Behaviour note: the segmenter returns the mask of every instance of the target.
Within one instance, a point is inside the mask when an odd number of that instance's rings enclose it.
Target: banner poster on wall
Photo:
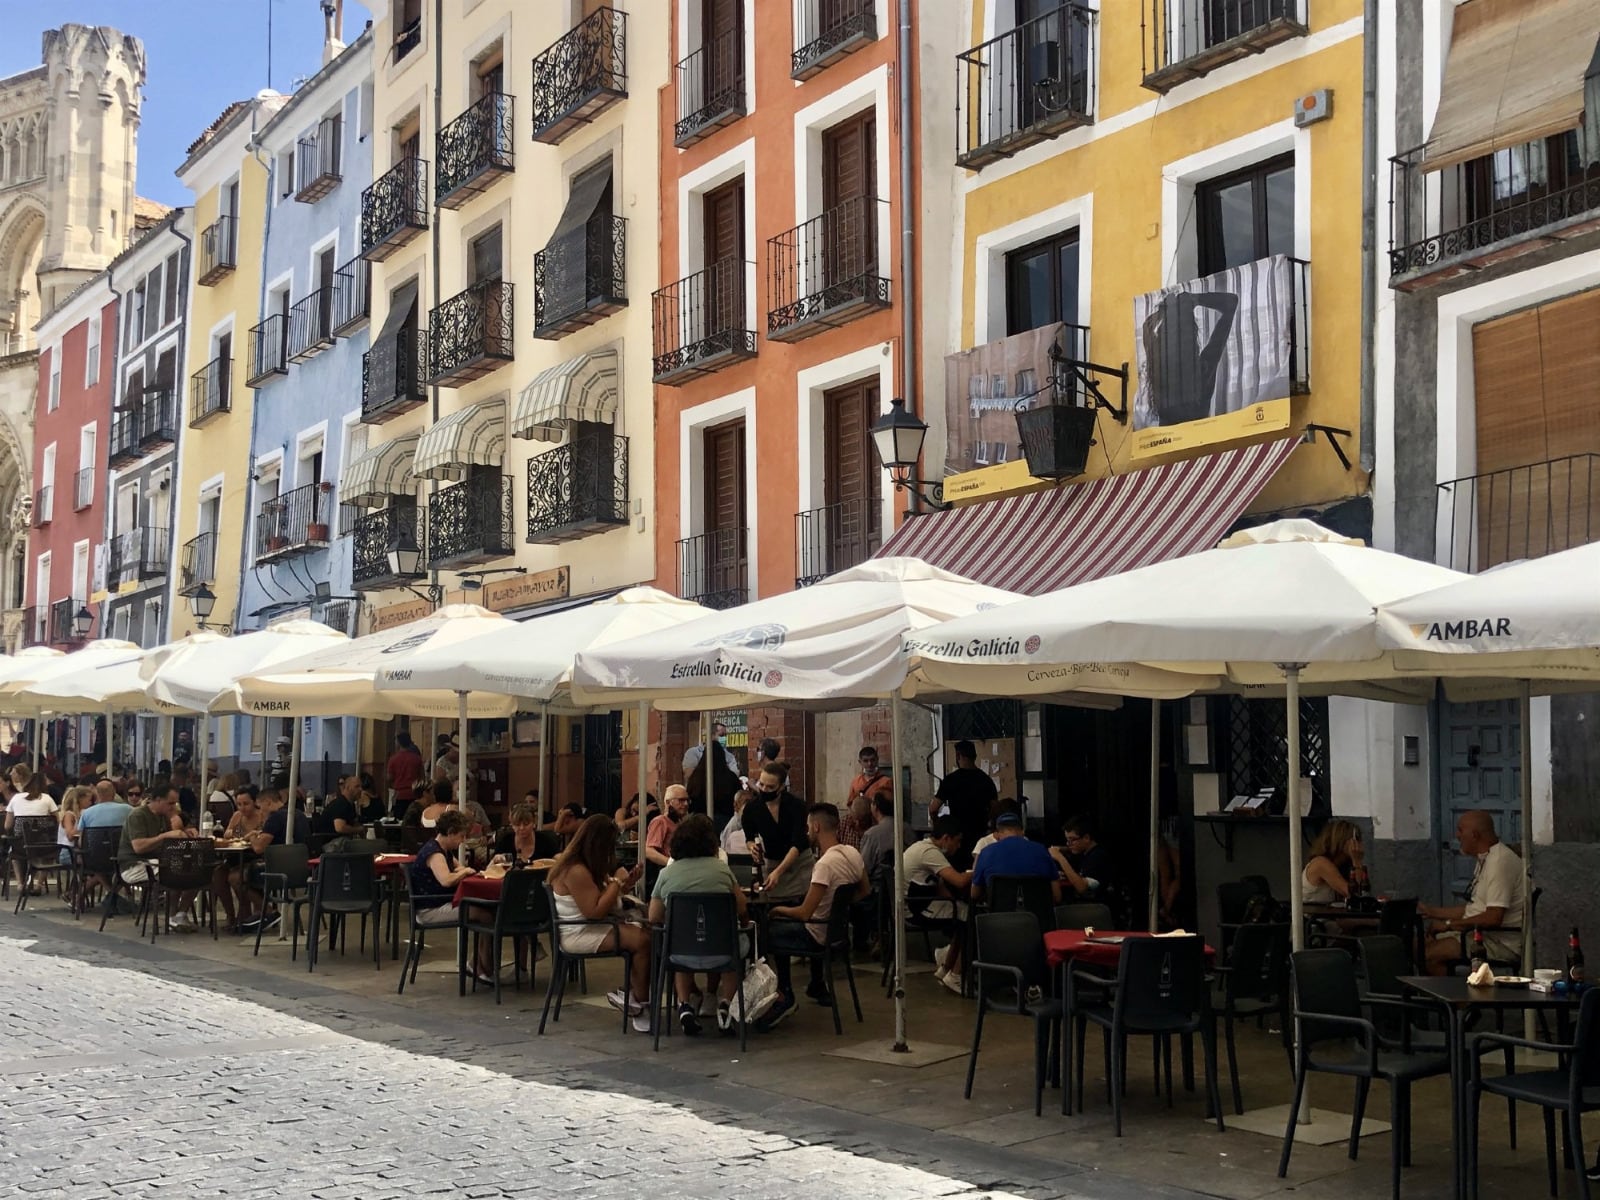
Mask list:
[[[1002,464],[1020,457],[1020,439],[1015,417],[1019,401],[1026,407],[1039,402],[1051,378],[1050,347],[1065,335],[1067,327],[1058,322],[946,356],[946,423],[947,435],[944,474],[950,476]],[[1081,358],[1071,347],[1063,347],[1063,351]]]
[[[1133,410],[1133,454],[1163,454],[1285,429],[1290,423],[1290,395],[1296,357],[1295,274],[1289,257],[1276,255],[1134,298],[1135,352],[1138,378]]]

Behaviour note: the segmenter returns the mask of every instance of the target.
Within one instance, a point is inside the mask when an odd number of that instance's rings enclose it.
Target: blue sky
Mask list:
[[[147,80],[139,139],[138,194],[171,205],[188,203],[190,197],[174,175],[190,143],[231,101],[248,97],[267,86],[267,22],[270,3],[273,27],[272,84],[279,91],[290,92],[295,82],[320,69],[323,21],[319,0],[0,0],[6,34],[0,41],[0,75],[9,75],[38,66],[41,32],[69,22],[111,26],[140,38],[146,46]],[[369,16],[366,6],[354,0],[345,3],[346,40],[357,37]]]

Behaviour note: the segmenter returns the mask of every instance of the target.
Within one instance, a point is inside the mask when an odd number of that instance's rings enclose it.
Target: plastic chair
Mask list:
[[[404,869],[409,927],[407,952],[401,967],[397,994],[403,994],[409,972],[410,982],[414,983],[417,971],[424,948],[426,932],[431,929],[440,931],[450,929],[456,930],[458,954],[458,970],[464,970],[462,951],[464,944],[465,907],[458,908],[454,924],[437,925],[424,925],[419,920],[420,915],[438,906],[436,897],[432,898],[433,904],[421,904],[413,889],[413,877],[410,869]],[[464,986],[459,990],[464,996]]]
[[[36,877],[51,876],[58,880],[62,867],[59,862],[57,837],[58,825],[57,818],[52,815],[16,816],[13,825],[10,858],[20,867],[22,880],[14,912],[19,913],[23,910]]]
[[[308,956],[308,972],[313,971],[320,954],[321,917],[329,917],[329,948],[337,936],[343,948],[343,920],[350,915],[360,915],[360,946],[364,947],[368,916],[373,919],[374,969],[381,969],[381,927],[379,923],[384,891],[377,878],[372,854],[337,854],[321,856],[311,893],[312,899],[307,938]]]
[[[1038,920],[1031,911],[976,914],[975,918],[976,958],[969,966],[974,976],[978,1003],[963,1097],[970,1099],[986,1013],[992,1011],[1033,1019],[1035,1034],[1035,1116],[1041,1116],[1043,1088],[1047,1075],[1057,1075],[1060,1061],[1060,1033],[1063,1014],[1063,1002],[1045,995],[1050,989],[1050,976]],[[1040,999],[1029,1001],[1030,989],[1037,989]]]
[[[1409,1163],[1411,1138],[1410,1089],[1416,1080],[1450,1073],[1449,1058],[1444,1052],[1406,1048],[1382,1037],[1373,1022],[1362,1015],[1363,1005],[1425,1012],[1417,1005],[1370,994],[1364,1001],[1359,994],[1354,961],[1341,949],[1302,950],[1291,954],[1291,988],[1294,1018],[1299,1024],[1295,1061],[1295,1086],[1277,1172],[1279,1179],[1286,1176],[1307,1075],[1313,1071],[1355,1078],[1356,1090],[1348,1153],[1352,1162],[1357,1158],[1361,1126],[1371,1081],[1382,1078],[1389,1086],[1391,1106],[1391,1196],[1399,1200],[1401,1165]]]
[[[461,904],[463,936],[458,943],[458,992],[464,995],[467,975],[467,937],[490,937],[497,965],[501,945],[506,938],[528,941],[530,946],[530,988],[536,983],[537,939],[542,934],[551,933],[553,913],[544,886],[547,871],[519,870],[508,872],[503,879],[499,901],[469,900]],[[471,915],[473,909],[491,909],[492,920],[474,920]],[[494,982],[495,1003],[501,1003],[501,971],[496,969]],[[514,980],[520,986],[520,966],[514,966]],[[477,982],[475,977],[472,988],[476,992]]]
[[[1227,958],[1235,931],[1244,922],[1251,900],[1258,896],[1270,896],[1270,885],[1264,877],[1255,875],[1244,877],[1237,881],[1224,882],[1217,885],[1220,953]]]
[[[1214,1014],[1205,975],[1203,941],[1197,936],[1128,939],[1122,946],[1115,988],[1108,1005],[1097,997],[1083,1002],[1076,994],[1082,980],[1097,989],[1104,986],[1104,978],[1074,970],[1070,972],[1066,1012],[1075,1025],[1079,1071],[1077,1083],[1080,1109],[1083,1103],[1083,1049],[1087,1024],[1101,1026],[1107,1057],[1107,1076],[1116,1136],[1121,1137],[1127,1035],[1148,1034],[1163,1038],[1200,1033],[1203,1042],[1208,1102],[1219,1132],[1225,1130],[1218,1083]],[[1063,1109],[1070,1113],[1070,1098],[1064,1093]],[[1067,1074],[1070,1081],[1072,1056],[1067,1054]],[[1171,1102],[1170,1073],[1167,1099]]]
[[[291,962],[296,960],[301,923],[301,910],[311,906],[309,848],[303,844],[268,845],[263,856],[263,869],[260,879],[262,886],[262,920],[257,925],[253,954],[258,956],[266,923],[264,917],[269,902],[277,906],[281,922],[285,906],[290,909],[291,925]]]
[[[108,907],[102,918],[101,929],[115,904],[114,897],[121,883],[115,856],[120,845],[121,827],[91,827],[80,832],[78,852],[78,893],[75,899],[74,915],[76,920],[83,910],[88,893],[88,881],[92,875],[108,879],[110,890],[106,902]]]
[[[746,1049],[748,1032],[742,987],[745,974],[745,962],[740,941],[736,901],[730,892],[686,893],[671,896],[667,904],[666,921],[656,945],[651,996],[655,1019],[653,1048],[658,1051],[667,1008],[665,1001],[675,971],[733,973],[737,981],[741,1054]]]
[[[785,950],[789,957],[810,960],[821,959],[836,1035],[842,1035],[843,1030],[834,978],[834,964],[837,959],[843,963],[858,1023],[864,1021],[851,965],[850,928],[852,897],[857,884],[840,884],[833,892],[828,915],[826,919],[824,940],[807,950]],[[823,923],[814,920],[806,924],[813,927]],[[774,923],[783,918],[773,918]]]
[[[620,958],[623,963],[622,989],[625,1002],[622,1008],[622,1030],[626,1036],[629,1022],[628,1000],[630,996],[632,952],[621,948],[619,932],[613,948],[582,952],[571,951],[562,945],[559,931],[564,927],[607,926],[616,932],[620,923],[615,919],[592,921],[584,918],[565,920],[554,917],[557,910],[556,899],[549,882],[546,878],[542,883],[551,917],[553,958],[551,981],[548,986],[538,1029],[541,1036],[545,1031],[546,1023],[552,1016],[552,1001],[554,1005],[553,1019],[559,1021],[561,1006],[568,978],[574,970],[595,959]]]
[[[161,922],[161,900],[167,900],[165,916],[169,935],[172,914],[171,903],[173,896],[185,892],[199,892],[203,914],[208,908],[210,930],[214,941],[217,936],[214,905],[209,904],[210,888],[217,864],[215,842],[210,838],[184,838],[161,842],[151,884],[147,889],[147,908],[151,915],[151,942],[155,941]]]
[[[1036,917],[1041,931],[1048,932],[1054,929],[1056,899],[1052,880],[1037,876],[991,876],[986,886],[984,899],[989,913],[1028,911]]]
[[[894,883],[892,862],[872,877],[872,896],[877,898],[879,943],[882,966],[880,984],[887,992],[892,991],[895,962],[894,949],[895,929]],[[930,961],[936,961],[931,935],[936,932],[946,937],[953,936],[959,923],[952,918],[933,918],[925,916],[923,911],[928,903],[941,898],[934,886],[908,883],[905,910],[905,929],[922,936],[926,954]]]
[[[1053,912],[1055,930],[1078,930],[1093,929],[1102,930],[1114,928],[1114,916],[1110,908],[1103,904],[1091,902],[1075,902],[1055,906]]]
[[[1286,973],[1290,941],[1289,926],[1278,924],[1241,925],[1236,931],[1227,964],[1216,971],[1221,986],[1220,1003],[1233,1102],[1237,1115],[1244,1112],[1235,1041],[1236,1020],[1255,1018],[1274,1013],[1280,1016],[1281,1028],[1288,1029]]]

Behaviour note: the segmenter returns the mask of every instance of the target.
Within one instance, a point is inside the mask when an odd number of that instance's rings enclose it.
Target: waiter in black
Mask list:
[[[936,792],[936,797],[961,827],[962,835],[961,853],[969,857],[975,845],[985,835],[993,807],[997,800],[997,789],[989,774],[976,766],[976,750],[973,741],[963,739],[955,743],[956,769],[943,778]]]

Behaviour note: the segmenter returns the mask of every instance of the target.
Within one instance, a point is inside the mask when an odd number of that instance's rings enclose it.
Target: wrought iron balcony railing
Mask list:
[[[387,172],[363,191],[361,209],[362,255],[370,261],[383,261],[429,228],[428,162],[416,157],[401,159]]]
[[[797,341],[845,323],[869,311],[887,307],[891,301],[890,281],[882,272],[877,251],[887,232],[888,202],[860,196],[771,239],[768,247],[769,295],[775,307],[768,313],[767,337],[772,341]]]
[[[474,285],[433,309],[430,318],[428,383],[454,387],[489,374],[514,359],[514,289],[511,283],[497,280]]]
[[[1390,221],[1390,266],[1394,286],[1405,290],[1457,276],[1488,263],[1544,247],[1549,236],[1572,237],[1600,228],[1600,149],[1581,128],[1550,138],[1503,148],[1488,156],[1429,171],[1420,147],[1391,159]]]
[[[287,349],[290,362],[303,362],[334,343],[333,324],[334,288],[315,289],[293,305],[289,313]]]
[[[477,473],[460,482],[441,489],[432,497],[428,512],[429,538],[427,549],[429,567],[433,569],[455,569],[507,556],[513,553],[513,515],[512,480],[497,470],[480,469]]]
[[[743,116],[746,111],[746,69],[744,59],[744,31],[742,21],[736,27],[704,43],[676,66],[678,108],[674,131],[674,143],[681,148],[698,142],[719,128]]]
[[[379,340],[363,356],[362,383],[362,421],[371,424],[380,424],[427,401],[425,383],[428,333],[426,329],[401,329],[393,340]]]
[[[589,325],[626,306],[626,219],[599,213],[581,227],[559,236],[534,255],[535,312],[534,336],[554,340]]]
[[[237,238],[235,217],[222,216],[202,231],[199,237],[199,268],[197,274],[197,283],[203,286],[210,286],[232,271],[236,265],[236,250]]]
[[[1067,3],[1027,21],[957,56],[956,164],[973,171],[1067,130],[1093,122],[1095,110],[1096,12],[1081,3]]]
[[[610,426],[584,423],[574,429],[567,444],[529,459],[527,471],[527,542],[531,544],[554,544],[629,525],[628,438],[614,435]]]
[[[357,256],[335,271],[333,290],[333,315],[331,333],[335,336],[346,336],[368,321],[370,312],[371,261]]]
[[[1163,94],[1184,82],[1295,37],[1307,36],[1306,0],[1143,0],[1141,17],[1144,87]]]
[[[678,540],[678,593],[682,598],[695,601],[710,608],[727,609],[746,602],[748,595],[747,529],[742,527],[717,530]]]
[[[127,585],[165,576],[167,572],[170,558],[170,531],[164,528],[147,527],[127,531],[117,535],[111,540],[108,555],[107,576],[113,586]]]
[[[436,201],[443,208],[457,209],[489,188],[496,179],[514,170],[513,135],[513,97],[502,93],[487,93],[439,131],[437,146]]]
[[[881,504],[874,499],[855,499],[839,502],[796,514],[797,551],[796,588],[809,586],[837,572],[862,563],[872,556],[882,545]]]
[[[656,383],[673,384],[711,373],[741,359],[753,357],[757,351],[757,337],[748,316],[746,299],[752,286],[753,265],[738,259],[727,259],[657,291],[652,295],[653,372]]]
[[[93,502],[95,471],[92,467],[78,470],[74,478],[74,511],[81,511],[88,508]]]
[[[147,389],[138,399],[129,398],[131,409],[113,417],[109,442],[109,462],[114,468],[135,461],[158,447],[176,442],[177,415],[174,394],[168,389]]]
[[[231,376],[232,362],[230,358],[219,357],[206,364],[191,377],[190,392],[190,427],[199,427],[218,414],[231,411]]]
[[[809,78],[833,62],[853,52],[877,37],[876,0],[802,0],[796,15],[795,48],[792,54],[791,77],[797,80]]]
[[[1476,475],[1439,484],[1438,561],[1457,570],[1476,572],[1515,560],[1535,558],[1600,540],[1600,454],[1586,453]]]
[[[37,489],[34,494],[32,517],[33,526],[37,528],[49,525],[53,519],[53,485],[46,485]]]
[[[350,637],[357,636],[356,624],[359,616],[360,607],[359,602],[348,600],[324,600],[315,618],[321,623]]]
[[[21,611],[20,636],[22,648],[47,644],[47,609],[37,605],[24,607]]]
[[[556,145],[573,130],[589,122],[627,96],[626,49],[626,14],[609,7],[599,9],[532,60],[532,113],[533,141]]]
[[[342,132],[342,118],[336,115],[322,119],[311,136],[298,140],[296,150],[296,180],[299,185],[294,198],[301,202],[315,202],[330,193],[341,180]]]
[[[185,594],[197,588],[202,584],[212,584],[216,577],[215,566],[216,562],[217,536],[214,532],[204,532],[187,541],[182,548],[180,566],[180,592]]]
[[[297,487],[263,503],[257,515],[255,525],[256,540],[255,557],[257,561],[267,561],[326,547],[331,539],[330,521],[334,506],[331,483],[312,483]]]
[[[351,530],[352,548],[352,580],[356,590],[378,590],[403,584],[424,576],[426,572],[420,567],[413,575],[397,575],[390,565],[389,547],[403,534],[408,536],[423,553],[422,561],[426,561],[428,542],[426,534],[426,512],[414,503],[398,501],[387,508],[374,510],[356,519]]]
[[[80,634],[75,626],[78,612],[85,607],[83,600],[72,597],[65,597],[51,603],[49,611],[49,641],[53,644],[77,643],[84,640],[88,633]]]
[[[288,374],[287,338],[289,323],[283,314],[275,313],[248,331],[249,343],[248,373],[246,379],[247,386],[258,387],[274,376]]]

